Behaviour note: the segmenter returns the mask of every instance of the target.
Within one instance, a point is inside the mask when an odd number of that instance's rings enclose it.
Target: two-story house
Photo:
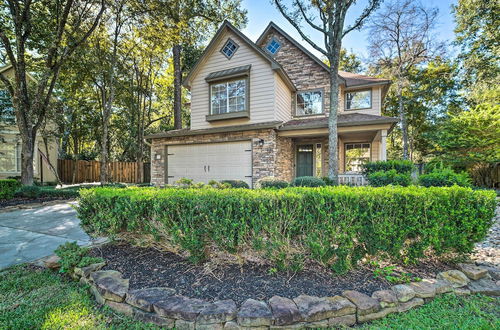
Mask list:
[[[226,21],[220,28],[184,81],[184,85],[191,90],[191,124],[189,129],[174,130],[147,136],[151,141],[152,183],[157,185],[174,183],[181,178],[189,178],[197,182],[234,179],[246,181],[251,187],[260,178],[271,176],[289,181],[298,176],[326,176],[328,169],[328,122],[329,92],[328,66],[308,51],[302,45],[273,23],[269,25],[255,43]],[[380,115],[382,103],[391,81],[341,71],[340,104],[338,111],[339,173],[358,173],[362,163],[369,160],[386,160],[386,137],[398,120]]]

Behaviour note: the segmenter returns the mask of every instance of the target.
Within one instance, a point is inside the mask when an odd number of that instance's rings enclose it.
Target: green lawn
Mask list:
[[[144,324],[136,322],[126,317],[114,313],[107,308],[98,307],[85,287],[75,282],[66,279],[54,272],[46,270],[35,270],[24,265],[20,265],[0,272],[0,329],[59,329],[63,328],[92,329],[98,328],[129,329],[142,329],[147,328]],[[500,300],[493,298],[481,296],[459,297],[449,295],[437,298],[433,302],[418,309],[402,314],[392,315],[384,319],[362,326],[371,329],[500,329]]]

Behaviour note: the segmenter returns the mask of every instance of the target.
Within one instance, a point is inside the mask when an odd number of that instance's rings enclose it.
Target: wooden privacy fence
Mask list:
[[[73,183],[96,182],[100,181],[100,173],[101,165],[99,161],[70,160],[58,159],[58,173],[61,180],[65,183]],[[107,164],[108,168],[108,181],[113,182],[136,183],[150,182],[145,180],[149,178],[149,163],[140,164],[136,162],[110,162]],[[141,174],[140,176],[141,166],[143,174],[141,178]]]

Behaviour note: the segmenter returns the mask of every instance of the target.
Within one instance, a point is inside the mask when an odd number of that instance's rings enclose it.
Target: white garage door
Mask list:
[[[238,142],[195,144],[167,146],[167,174],[168,178],[167,183],[172,184],[182,178],[187,178],[192,179],[196,183],[200,182],[207,183],[211,180],[241,180],[247,182],[251,188],[252,174],[252,162],[251,141],[238,141]]]

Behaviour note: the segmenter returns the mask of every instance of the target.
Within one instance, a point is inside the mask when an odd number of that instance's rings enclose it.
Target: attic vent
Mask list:
[[[222,53],[229,59],[232,57],[238,48],[239,47],[235,42],[230,39],[229,38],[221,50]]]
[[[266,47],[266,50],[270,53],[274,55],[279,50],[281,46],[279,42],[274,38],[273,37]]]

